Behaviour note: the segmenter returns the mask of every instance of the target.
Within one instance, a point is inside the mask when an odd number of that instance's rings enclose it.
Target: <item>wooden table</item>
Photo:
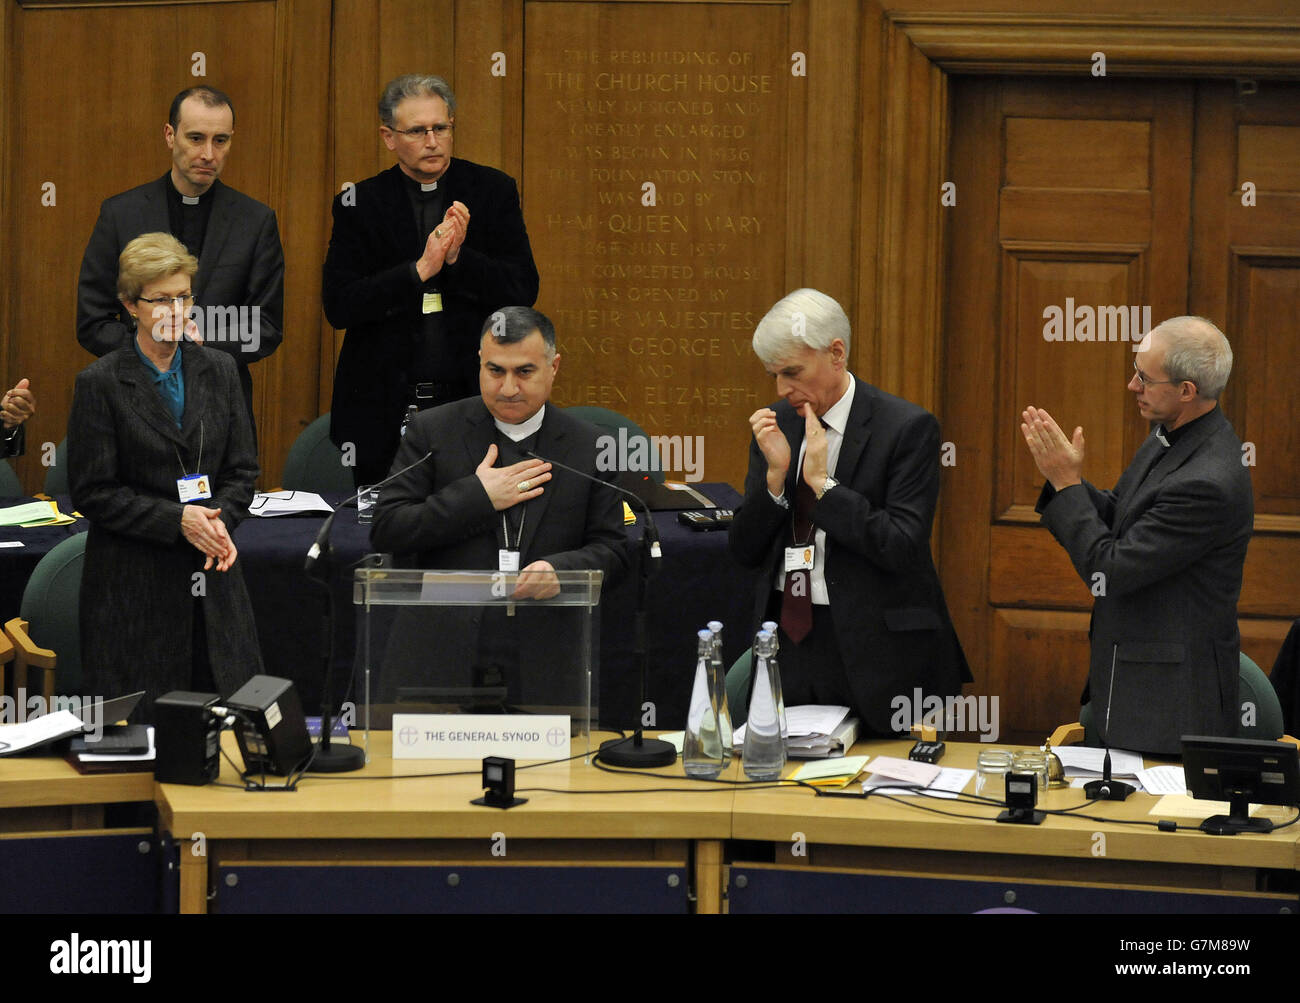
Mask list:
[[[105,820],[107,805],[134,804],[138,809],[134,814],[149,815],[155,787],[152,773],[82,775],[60,757],[0,757],[0,912],[152,911],[157,910],[161,849],[155,840],[153,826]]]
[[[158,802],[163,825],[181,844],[181,911],[205,912],[210,891],[219,909],[265,908],[272,883],[283,879],[296,890],[294,902],[279,902],[280,908],[308,907],[313,894],[303,874],[320,876],[322,868],[345,868],[347,879],[391,890],[381,893],[353,887],[349,903],[330,892],[335,905],[364,910],[381,907],[385,893],[424,909],[474,908],[488,871],[516,866],[510,890],[544,906],[546,889],[530,885],[529,877],[556,868],[599,868],[601,881],[617,883],[620,875],[643,893],[658,881],[668,889],[658,906],[688,911],[691,895],[699,912],[721,910],[722,849],[731,831],[732,790],[721,785],[699,784],[697,789],[666,793],[591,794],[583,792],[694,786],[677,766],[641,776],[603,772],[578,760],[517,770],[517,790],[529,803],[506,811],[469,804],[482,794],[479,761],[392,761],[390,733],[374,732],[370,764],[353,779],[309,775],[294,793],[251,792],[220,786],[158,785]],[[557,908],[577,907],[592,888],[574,888],[562,895]],[[396,775],[464,771],[462,776],[392,780]],[[224,761],[220,780],[235,784],[236,772]],[[327,876],[336,890],[346,875],[338,870]],[[504,900],[497,905],[508,912],[524,906]]]
[[[1296,892],[1257,891],[1270,872],[1284,872],[1292,883],[1300,866],[1300,824],[1265,835],[1211,836],[1198,831],[1169,833],[1150,827],[1051,815],[1039,826],[996,823],[997,807],[910,796],[866,799],[819,798],[803,789],[737,790],[733,805],[732,839],[767,843],[771,856],[747,850],[748,856],[730,861],[728,880],[731,912],[804,909],[923,912],[950,905],[956,911],[1011,907],[1031,910],[1114,911],[1239,909],[1300,912]],[[1088,815],[1117,820],[1156,820],[1149,813],[1157,798],[1137,793],[1124,802],[1098,802],[1080,810]],[[1038,807],[1064,809],[1086,801],[1081,789],[1047,790]],[[941,765],[973,769],[980,745],[951,744]],[[911,742],[864,743],[856,752],[905,758]],[[1267,807],[1259,812],[1280,822],[1294,816],[1295,809]],[[925,811],[922,806],[964,816],[959,818]],[[1179,824],[1198,825],[1193,819],[1178,819]]]

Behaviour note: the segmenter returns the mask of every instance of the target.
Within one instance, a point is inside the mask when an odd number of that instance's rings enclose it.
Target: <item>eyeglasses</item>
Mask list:
[[[1182,381],[1164,380],[1158,380],[1152,379],[1142,372],[1135,362],[1133,375],[1137,378],[1144,388],[1148,388],[1155,385],[1166,384],[1172,384]]]
[[[440,141],[450,135],[453,130],[453,123],[439,123],[431,126],[417,126],[400,130],[395,129],[389,130],[413,142],[421,142],[429,131],[433,133],[435,140]]]
[[[146,303],[152,306],[165,306],[170,307],[179,306],[186,309],[195,302],[196,297],[190,292],[182,295],[172,296],[161,296],[150,298],[138,297],[137,302]]]

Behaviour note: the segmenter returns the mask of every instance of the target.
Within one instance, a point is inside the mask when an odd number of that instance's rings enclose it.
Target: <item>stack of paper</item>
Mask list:
[[[800,781],[821,787],[843,787],[850,783],[862,770],[870,759],[867,754],[808,762],[798,767],[787,779]]]
[[[1106,749],[1075,746],[1061,746],[1052,748],[1060,759],[1067,778],[1102,779]],[[1111,749],[1110,753],[1111,759],[1111,777],[1117,779],[1136,779],[1145,766],[1141,755],[1133,752]]]
[[[848,718],[849,707],[833,705],[801,705],[786,708],[787,734],[787,754],[789,758],[805,759],[842,757],[856,740],[858,729],[857,718]],[[736,729],[733,743],[737,754],[743,749],[745,725]]]
[[[276,492],[255,494],[253,501],[249,508],[250,515],[265,517],[305,514],[329,514],[334,510],[318,493],[288,490]]]
[[[967,786],[975,774],[974,770],[950,768],[894,757],[879,756],[872,763],[872,775],[863,782],[862,787],[864,792],[881,787],[896,787],[905,785],[925,790],[890,790],[890,794],[912,794],[923,793],[934,796],[953,798]]]
[[[28,528],[71,524],[75,521],[74,517],[60,512],[55,501],[35,501],[15,506],[0,509],[0,527],[21,527]]]

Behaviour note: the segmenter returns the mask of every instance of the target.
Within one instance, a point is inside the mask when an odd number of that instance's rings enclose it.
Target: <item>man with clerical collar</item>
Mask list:
[[[104,200],[84,255],[79,276],[77,334],[81,345],[98,357],[127,344],[135,329],[125,316],[115,293],[119,255],[129,241],[140,234],[162,231],[174,235],[200,263],[192,285],[195,298],[189,339],[230,354],[234,358],[251,421],[252,415],[252,383],[248,365],[273,353],[282,340],[284,260],[276,217],[271,208],[219,182],[233,142],[235,116],[230,97],[213,87],[201,86],[183,90],[173,99],[162,134],[173,159],[171,169],[163,177]]]
[[[517,305],[494,312],[485,323],[480,342],[479,395],[423,411],[407,427],[393,463],[393,472],[412,467],[381,490],[371,529],[371,543],[379,551],[396,552],[399,564],[432,569],[520,572],[510,599],[550,599],[560,591],[556,571],[602,570],[607,590],[629,565],[620,493],[599,483],[614,476],[597,468],[599,430],[547,402],[560,364],[553,325],[541,312]],[[520,607],[519,611],[467,609],[424,610],[398,621],[384,655],[382,692],[390,696],[420,682],[503,689],[510,703],[580,704],[579,677],[566,669],[576,657],[579,626],[567,610]],[[530,639],[526,662],[543,667],[539,672],[528,672],[521,661],[520,638]]]
[[[856,378],[847,368],[851,332],[847,314],[833,298],[814,289],[799,289],[783,298],[760,320],[753,337],[753,350],[774,380],[779,401],[750,415],[752,436],[744,499],[730,528],[729,549],[741,566],[763,570],[756,583],[751,629],[768,620],[778,621],[783,694],[786,704],[842,704],[850,707],[868,735],[884,735],[904,731],[920,720],[930,697],[956,697],[971,674],[950,619],[928,542],[939,489],[939,425],[932,413]]]
[[[1199,317],[1174,317],[1155,327],[1138,346],[1128,387],[1152,431],[1112,491],[1102,491],[1082,479],[1085,442],[1081,426],[1068,438],[1047,411],[1029,405],[1022,414],[1021,431],[1046,482],[1036,508],[1094,596],[1089,682],[1083,697],[1100,743],[1156,754],[1179,754],[1182,734],[1235,736],[1238,730],[1239,637],[1237,610],[1246,553],[1253,526],[1253,490],[1240,441],[1217,403],[1233,365],[1227,337],[1210,321]]]
[[[441,77],[412,74],[388,83],[379,101],[380,136],[398,162],[391,168],[342,191],[333,201],[333,230],[323,270],[323,307],[330,325],[346,331],[336,370],[331,411],[331,438],[353,462],[356,485],[376,483],[388,473],[408,408],[426,409],[475,395],[480,331],[486,318],[500,306],[535,303],[539,282],[514,180],[500,171],[452,157],[456,109],[455,95]]]
[[[392,466],[395,472],[431,453],[430,457],[382,489],[371,529],[372,544],[379,550],[413,556],[418,567],[521,571],[518,596],[548,598],[557,591],[553,571],[592,569],[605,571],[607,577],[623,572],[627,561],[620,494],[560,468],[552,469],[551,459],[609,482],[613,474],[599,472],[596,464],[598,429],[547,402],[560,364],[553,325],[546,316],[526,306],[505,307],[487,318],[480,341],[480,395],[420,412],[407,428]]]

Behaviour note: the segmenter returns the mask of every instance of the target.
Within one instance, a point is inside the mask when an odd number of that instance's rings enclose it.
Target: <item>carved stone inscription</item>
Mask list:
[[[529,60],[525,82],[525,193],[528,226],[543,279],[539,305],[556,323],[563,359],[553,398],[559,405],[600,405],[628,415],[653,434],[704,436],[705,480],[743,480],[749,413],[772,398],[772,388],[749,348],[754,325],[783,292],[787,82],[790,78],[783,7],[695,8],[689,5],[534,4],[528,7]]]

